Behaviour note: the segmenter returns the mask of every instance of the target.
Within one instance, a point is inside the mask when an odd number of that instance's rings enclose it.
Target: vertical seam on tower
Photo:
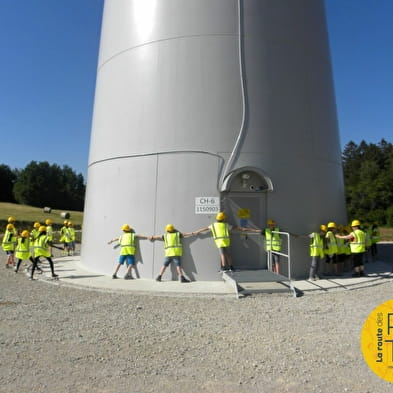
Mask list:
[[[159,168],[158,164],[159,156],[160,155],[156,154],[156,169],[155,184],[154,209],[153,220],[153,224],[154,231],[155,233],[156,224],[157,206],[157,202],[158,182],[158,172]],[[152,265],[152,278],[154,278],[155,255],[155,247],[153,242],[153,246]],[[155,235],[155,234],[156,233],[152,234]]]

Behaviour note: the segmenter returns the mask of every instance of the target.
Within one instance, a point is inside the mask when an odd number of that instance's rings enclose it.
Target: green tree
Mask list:
[[[13,171],[8,165],[0,164],[0,185],[1,183],[0,192],[0,201],[5,202],[15,202],[13,191],[13,186],[16,180],[17,176],[17,171]]]
[[[61,168],[55,164],[51,165],[47,162],[40,162],[32,161],[21,171],[14,185],[14,194],[15,198],[18,203],[40,207],[47,206],[57,209],[82,210],[85,191],[85,187],[83,183],[83,178],[81,174],[77,175],[72,169],[67,166]]]
[[[347,208],[350,218],[360,218],[366,221],[376,221],[380,224],[384,224],[388,222],[390,213],[393,207],[393,145],[382,139],[379,144],[368,144],[363,140],[358,146],[352,141],[345,146],[342,156],[346,194]]]

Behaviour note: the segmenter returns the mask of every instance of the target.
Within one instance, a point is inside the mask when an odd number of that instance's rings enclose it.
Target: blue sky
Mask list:
[[[31,160],[67,165],[86,178],[101,20],[103,0],[0,0],[0,45],[2,57],[0,64],[0,117],[1,151],[0,164],[5,164],[13,168],[24,168]],[[377,143],[383,138],[393,144],[393,0],[325,0],[335,85],[336,98],[342,147],[351,140],[357,143],[363,140],[369,143]]]

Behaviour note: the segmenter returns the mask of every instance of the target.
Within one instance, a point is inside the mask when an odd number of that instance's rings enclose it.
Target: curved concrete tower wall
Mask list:
[[[129,223],[140,235],[163,234],[166,223],[173,223],[182,233],[208,226],[214,220],[218,197],[232,224],[244,224],[255,227],[264,227],[267,218],[273,218],[284,232],[307,234],[328,221],[346,222],[340,148],[323,0],[105,0],[90,151],[81,261],[84,265],[97,272],[112,273],[119,253],[107,245],[107,241],[120,235],[122,224]],[[218,280],[219,257],[211,236],[202,236],[184,239],[183,267],[189,277],[200,280]],[[242,268],[263,268],[265,264],[260,236],[234,236],[233,249],[236,265]],[[141,277],[154,278],[163,262],[163,243],[139,240],[138,271]],[[303,277],[309,269],[308,241],[292,239],[292,275]],[[198,214],[196,205],[211,200],[211,214]]]

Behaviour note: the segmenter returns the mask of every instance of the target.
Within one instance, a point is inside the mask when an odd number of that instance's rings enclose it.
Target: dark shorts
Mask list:
[[[6,255],[14,255],[14,251],[12,250],[8,250],[7,252],[6,250]]]
[[[352,259],[353,267],[358,267],[363,265],[363,259],[364,253],[353,253],[352,255]]]
[[[164,266],[168,267],[170,263],[174,262],[177,267],[179,267],[181,266],[181,262],[180,261],[181,257],[179,256],[169,256],[171,257],[166,257],[163,264],[164,264]]]
[[[328,265],[329,263],[336,264],[338,263],[337,255],[336,254],[332,254],[330,255],[326,254],[325,257],[325,261]]]

